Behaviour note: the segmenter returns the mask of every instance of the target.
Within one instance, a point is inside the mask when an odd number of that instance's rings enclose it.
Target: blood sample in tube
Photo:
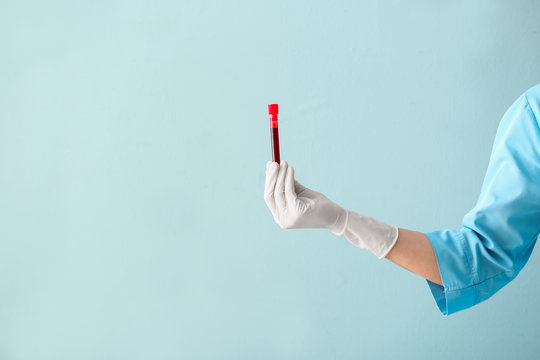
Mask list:
[[[268,110],[270,117],[270,131],[271,137],[272,159],[275,162],[280,163],[279,135],[278,128],[278,104],[268,104]]]

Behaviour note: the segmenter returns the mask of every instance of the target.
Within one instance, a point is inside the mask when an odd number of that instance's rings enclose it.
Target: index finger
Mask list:
[[[287,168],[287,172],[285,176],[285,195],[287,203],[289,207],[293,207],[296,202],[297,196],[296,191],[295,193],[294,172],[294,168],[290,167]]]
[[[276,207],[274,197],[274,192],[277,179],[278,175],[279,165],[274,162],[267,164],[264,194],[264,199],[271,212],[274,213]]]

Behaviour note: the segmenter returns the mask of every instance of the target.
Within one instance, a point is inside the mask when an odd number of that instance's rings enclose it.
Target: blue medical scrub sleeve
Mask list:
[[[427,281],[442,315],[448,315],[475,305],[487,299],[516,277],[528,260],[540,231],[540,129],[538,121],[540,117],[540,84],[525,93],[510,107],[501,120],[495,139],[490,160],[478,201],[474,208],[464,216],[461,229],[432,231],[426,234],[432,244],[437,260],[442,280],[443,286]]]

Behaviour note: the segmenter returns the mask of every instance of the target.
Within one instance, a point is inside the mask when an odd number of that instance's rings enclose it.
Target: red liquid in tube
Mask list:
[[[272,160],[275,162],[280,163],[279,135],[278,128],[278,104],[269,104],[268,109],[270,117],[270,126],[272,153]]]

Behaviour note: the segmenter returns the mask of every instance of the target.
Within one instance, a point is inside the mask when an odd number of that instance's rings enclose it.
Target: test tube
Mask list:
[[[279,135],[278,130],[278,104],[268,104],[268,110],[270,117],[270,130],[271,138],[272,156],[272,160],[275,162],[280,163]]]

